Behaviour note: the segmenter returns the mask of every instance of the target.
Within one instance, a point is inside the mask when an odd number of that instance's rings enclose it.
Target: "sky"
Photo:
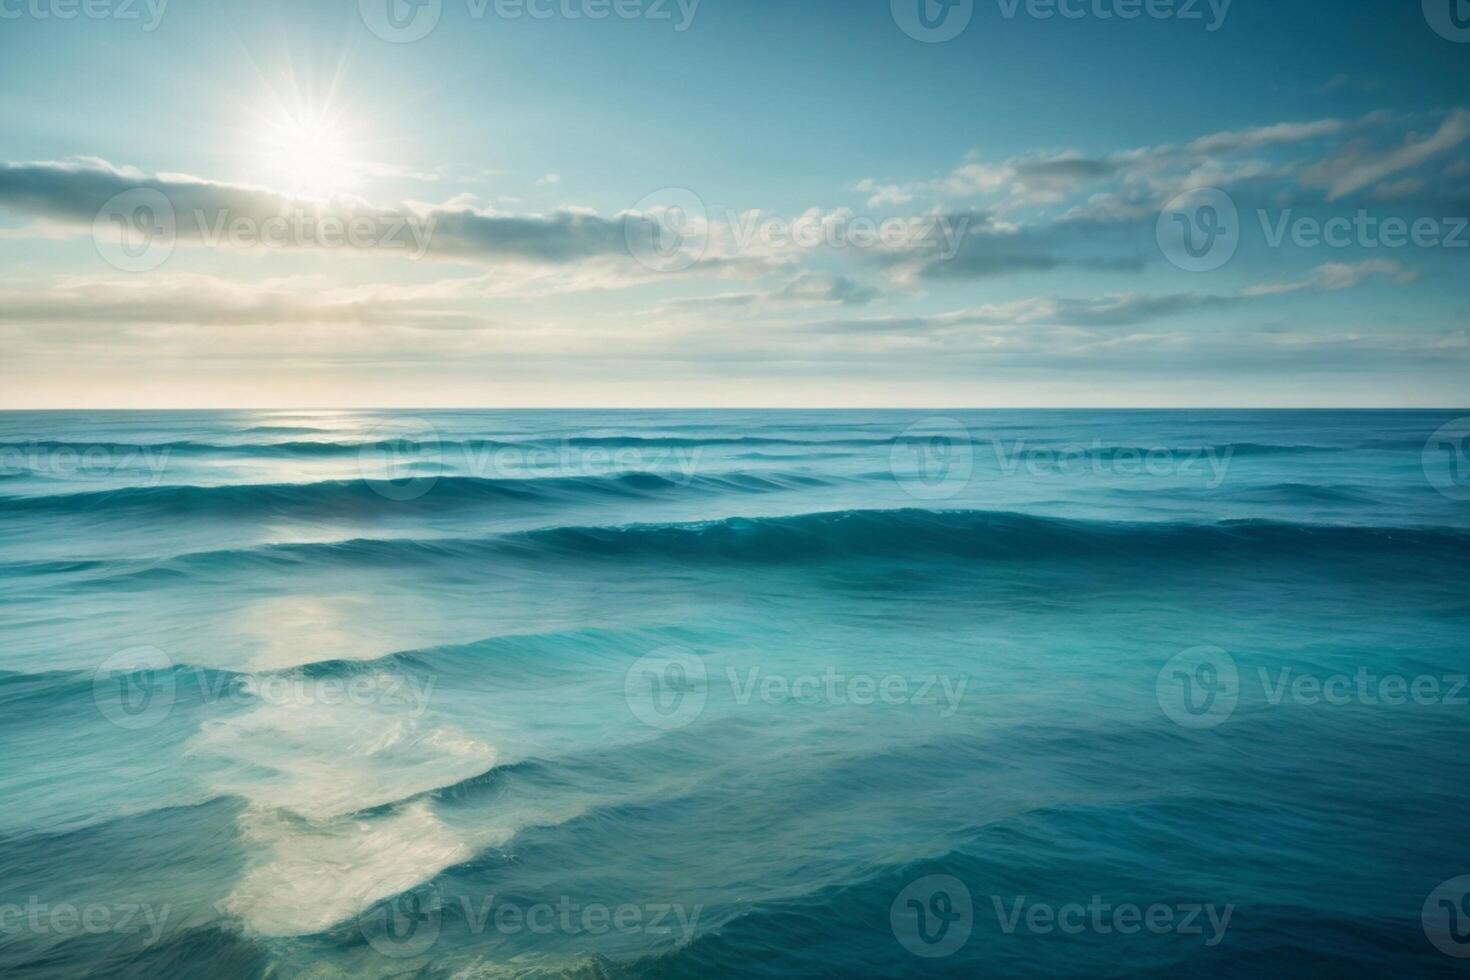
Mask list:
[[[1470,5],[1463,0],[611,0],[0,0],[0,408],[502,406],[1465,407],[1470,350]]]

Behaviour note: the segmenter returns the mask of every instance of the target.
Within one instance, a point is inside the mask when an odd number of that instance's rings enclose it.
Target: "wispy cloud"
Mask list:
[[[1437,156],[1456,148],[1470,138],[1470,111],[1458,109],[1449,114],[1432,135],[1410,134],[1394,149],[1375,151],[1359,143],[1346,147],[1332,157],[1315,164],[1304,173],[1303,182],[1308,186],[1326,187],[1328,201],[1335,201],[1395,174],[1421,166]]]

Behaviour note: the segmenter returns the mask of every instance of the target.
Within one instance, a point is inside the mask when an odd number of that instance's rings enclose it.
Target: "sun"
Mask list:
[[[385,146],[395,145],[394,130],[385,124],[381,99],[366,105],[361,98],[361,87],[350,82],[351,70],[345,51],[334,61],[315,58],[303,62],[286,55],[273,64],[256,64],[256,85],[240,85],[225,98],[234,104],[230,151],[237,161],[239,179],[296,198],[324,202],[340,196],[356,196],[394,169],[379,161]]]
[[[349,189],[355,182],[357,170],[347,127],[340,118],[304,106],[275,113],[262,119],[258,140],[262,175],[270,185],[298,196],[325,198]]]

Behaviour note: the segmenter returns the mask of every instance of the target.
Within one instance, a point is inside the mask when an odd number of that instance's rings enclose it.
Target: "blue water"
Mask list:
[[[4,413],[0,423],[0,975],[22,977],[782,977],[1098,975],[1451,975],[1470,919],[1469,757],[1470,477],[1453,412],[473,412]]]

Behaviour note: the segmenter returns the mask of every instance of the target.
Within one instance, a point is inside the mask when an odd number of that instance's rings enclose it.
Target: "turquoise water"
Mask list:
[[[1463,968],[1470,930],[1470,762],[1470,649],[1470,442],[1456,412],[479,412],[0,413],[0,972],[7,976],[801,977],[1371,973],[1444,976]]]

